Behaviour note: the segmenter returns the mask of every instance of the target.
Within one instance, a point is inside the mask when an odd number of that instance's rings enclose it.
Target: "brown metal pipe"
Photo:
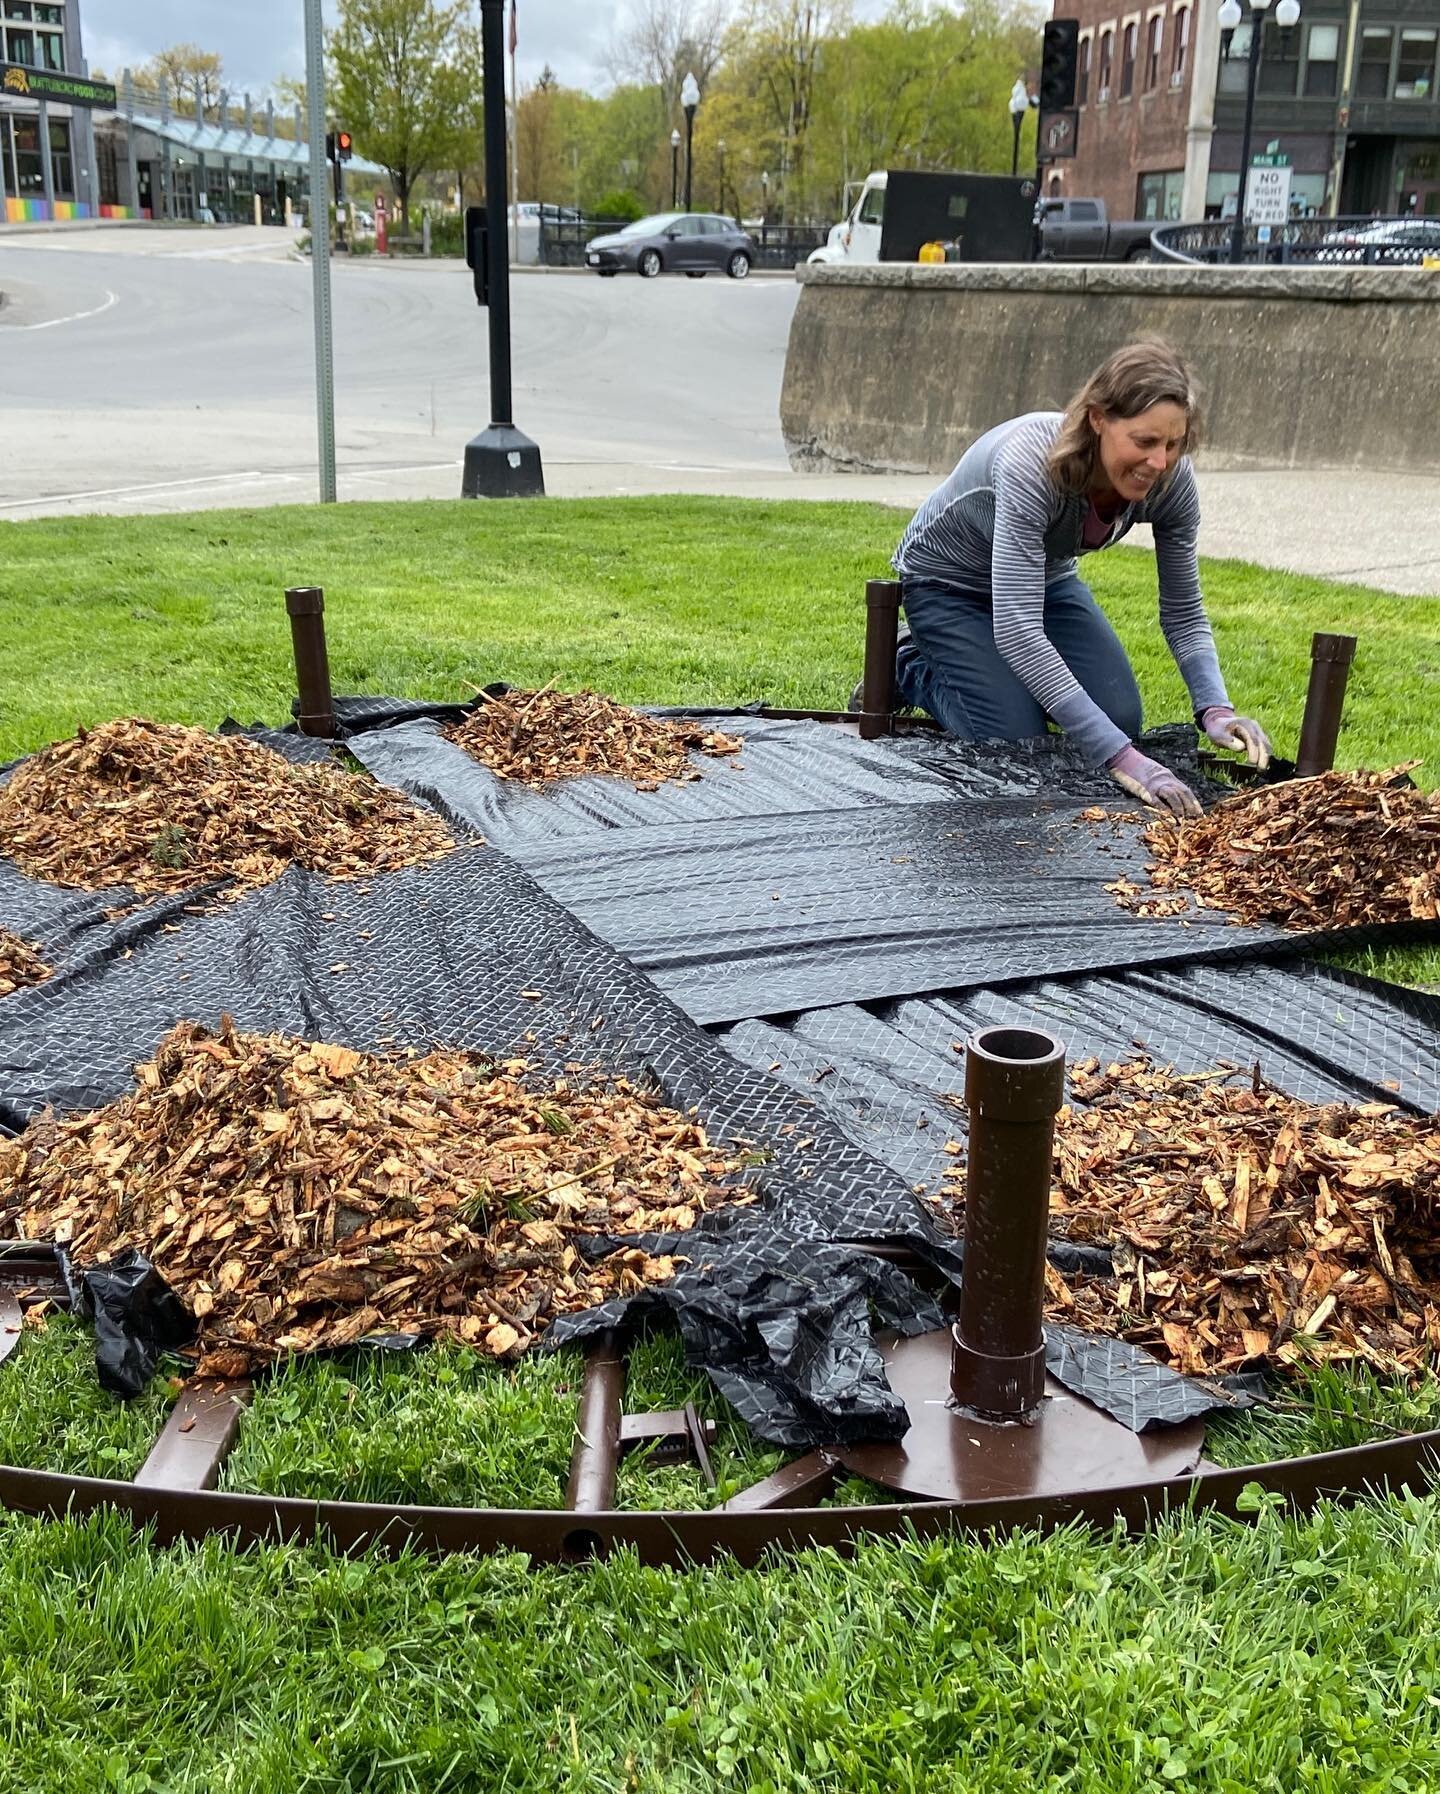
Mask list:
[[[892,732],[892,718],[895,705],[895,668],[901,588],[898,580],[874,579],[866,582],[867,623],[859,734],[864,739],[874,739]]]
[[[580,1514],[613,1510],[620,1449],[620,1437],[625,1381],[625,1364],[614,1335],[607,1335],[587,1353],[579,1403],[566,1500],[567,1508]]]
[[[966,1045],[965,1097],[969,1113],[964,1258],[958,1318],[952,1329],[951,1391],[955,1404],[986,1419],[1025,1420],[1040,1405],[1044,1384],[1043,1292],[1055,1116],[1064,1099],[1065,1045],[1048,1031],[996,1026],[979,1032]]]
[[[1356,637],[1318,632],[1312,636],[1312,664],[1296,762],[1296,777],[1310,777],[1333,769],[1348,678],[1357,643]]]
[[[337,733],[333,705],[324,626],[324,596],[322,587],[287,588],[285,597],[290,623],[299,697],[295,713],[300,733],[332,740]]]

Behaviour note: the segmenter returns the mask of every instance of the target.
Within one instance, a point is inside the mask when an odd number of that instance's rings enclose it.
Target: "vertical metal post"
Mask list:
[[[301,734],[329,739],[335,738],[336,729],[324,626],[324,595],[322,587],[287,588],[285,597],[290,623],[297,680],[298,702],[294,715]]]
[[[1348,679],[1357,643],[1357,637],[1317,632],[1312,637],[1312,664],[1296,762],[1296,777],[1311,777],[1333,768]]]
[[[861,738],[869,740],[891,733],[895,698],[895,668],[901,588],[899,581],[875,578],[866,582],[867,620],[861,708],[858,725]]]
[[[1253,129],[1253,118],[1265,12],[1262,7],[1251,0],[1251,34],[1247,67],[1246,99],[1240,156],[1241,164],[1238,183],[1236,213],[1232,226],[1229,259],[1232,264],[1242,263],[1245,220],[1245,208]]]
[[[125,69],[123,79],[123,107],[126,120],[126,137],[129,186],[129,204],[138,219],[140,212],[140,199],[134,116],[134,85],[131,70]],[[152,195],[152,221],[154,208]]]
[[[1055,1115],[1064,1100],[1065,1046],[1057,1037],[1039,1029],[996,1027],[980,1031],[966,1043],[965,1097],[969,1113],[964,1250],[959,1316],[952,1329],[951,1391],[955,1404],[987,1419],[1025,1420],[1040,1405],[1044,1384],[1043,1292]]]
[[[320,474],[320,503],[337,501],[335,452],[333,346],[330,275],[330,227],[326,171],[323,19],[321,0],[305,0],[306,60],[309,154],[309,202],[315,342],[317,412]],[[249,99],[246,103],[247,127],[249,120]]]
[[[614,1336],[608,1334],[587,1354],[576,1422],[576,1435],[567,1490],[566,1507],[579,1513],[613,1510],[620,1449],[620,1434],[626,1370]]]

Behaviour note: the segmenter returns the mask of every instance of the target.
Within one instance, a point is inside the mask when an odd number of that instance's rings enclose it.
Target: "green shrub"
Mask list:
[[[635,221],[646,215],[646,209],[638,195],[631,189],[620,189],[607,192],[600,197],[590,212],[590,216],[610,222],[627,223]]]

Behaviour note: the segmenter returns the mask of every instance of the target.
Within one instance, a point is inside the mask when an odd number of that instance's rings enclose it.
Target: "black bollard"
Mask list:
[[[951,1392],[955,1405],[988,1420],[1025,1421],[1038,1408],[1044,1389],[1045,1357],[1042,1315],[1055,1114],[1064,1101],[1065,1044],[1039,1029],[995,1027],[976,1033],[966,1045],[965,1095],[969,1113],[964,1258],[958,1318],[952,1329]]]
[[[303,587],[286,589],[286,607],[290,618],[299,702],[294,712],[301,734],[329,739],[337,736],[325,638],[323,589]]]

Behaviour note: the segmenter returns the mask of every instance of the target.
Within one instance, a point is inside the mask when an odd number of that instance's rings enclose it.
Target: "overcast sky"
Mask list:
[[[301,75],[304,67],[303,0],[186,0],[80,0],[84,45],[89,62],[113,78],[125,67],[139,67],[159,50],[180,42],[193,42],[221,54],[226,79],[232,90],[261,93],[280,75]],[[564,85],[602,91],[607,84],[602,57],[624,8],[617,4],[591,4],[584,0],[518,0],[518,69],[522,83],[533,80],[548,61]],[[885,0],[864,0],[856,9],[863,17],[882,12]],[[334,24],[337,0],[325,0],[326,25]]]

